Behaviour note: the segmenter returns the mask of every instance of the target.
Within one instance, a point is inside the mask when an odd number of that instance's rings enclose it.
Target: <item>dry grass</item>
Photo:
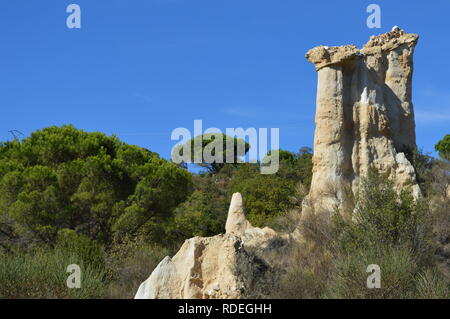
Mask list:
[[[148,278],[154,269],[164,257],[172,254],[172,251],[157,245],[147,244],[139,240],[127,241],[113,248],[108,258],[108,266],[112,279],[108,287],[106,297],[114,299],[129,299],[133,298],[138,289],[140,284]]]
[[[436,191],[431,190],[422,202],[414,202],[407,196],[392,194],[388,182],[383,186],[384,180],[374,176],[372,180],[368,180],[363,185],[368,196],[358,210],[360,215],[355,222],[329,212],[309,212],[298,221],[300,215],[298,211],[293,215],[286,214],[285,221],[278,221],[278,225],[287,225],[298,224],[298,232],[301,236],[300,244],[292,245],[285,258],[285,273],[281,275],[279,283],[272,293],[274,298],[412,298],[450,298],[450,285],[443,275],[449,264],[437,263],[434,254],[436,243],[433,238],[442,243],[448,244],[450,233],[449,201],[441,192],[446,186],[438,183],[448,183],[444,178],[434,178],[434,187]],[[365,271],[370,264],[377,264],[382,268],[381,289],[368,289],[366,283],[369,274]],[[386,236],[398,228],[401,234],[397,236]]]

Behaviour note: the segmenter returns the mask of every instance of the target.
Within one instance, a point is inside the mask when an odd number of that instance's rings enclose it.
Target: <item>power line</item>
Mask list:
[[[12,134],[14,138],[14,140],[17,140],[18,139],[17,135],[25,136],[24,135],[24,134],[18,130],[9,130],[11,131],[7,131]]]

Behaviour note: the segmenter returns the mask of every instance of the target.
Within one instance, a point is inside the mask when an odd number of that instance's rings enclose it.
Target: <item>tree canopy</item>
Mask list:
[[[25,237],[50,243],[55,240],[60,229],[72,229],[91,238],[105,243],[111,240],[113,234],[134,233],[158,217],[171,215],[174,208],[188,197],[192,190],[192,178],[189,172],[161,158],[155,153],[143,148],[121,142],[118,138],[97,132],[89,133],[70,126],[55,126],[34,132],[31,136],[21,141],[16,140],[0,144],[0,230],[12,237],[19,233]]]
[[[450,134],[447,134],[443,139],[438,142],[435,146],[436,151],[438,152],[440,157],[446,160],[450,161]]]
[[[189,162],[194,162],[197,158],[201,160],[196,164],[201,167],[206,168],[208,172],[213,174],[217,173],[227,164],[235,165],[239,162],[241,162],[241,157],[244,157],[250,149],[250,144],[239,138],[226,135],[222,133],[210,133],[199,135],[191,139],[184,144],[180,145],[174,149],[173,156],[181,156],[185,155],[184,152],[190,152]],[[229,156],[232,160],[227,160]]]

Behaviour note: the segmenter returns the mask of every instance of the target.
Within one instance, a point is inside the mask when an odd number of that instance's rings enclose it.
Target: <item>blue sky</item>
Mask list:
[[[9,130],[16,129],[27,135],[37,129],[52,125],[72,124],[81,129],[115,134],[125,142],[140,145],[168,157],[175,142],[170,140],[171,131],[179,126],[193,130],[194,119],[202,119],[204,127],[216,127],[224,130],[228,127],[280,127],[280,147],[294,151],[313,144],[316,80],[315,68],[303,58],[306,51],[317,45],[339,45],[353,43],[360,48],[371,35],[387,32],[395,25],[421,36],[416,50],[413,94],[416,116],[418,146],[428,152],[432,152],[437,141],[450,132],[450,66],[449,61],[450,1],[339,1],[251,0],[16,0],[1,2],[0,7],[0,141],[11,139]],[[78,30],[66,28],[66,8],[71,2],[80,5],[82,12],[82,28]],[[366,25],[366,7],[371,3],[378,3],[382,10],[382,29],[368,29]]]

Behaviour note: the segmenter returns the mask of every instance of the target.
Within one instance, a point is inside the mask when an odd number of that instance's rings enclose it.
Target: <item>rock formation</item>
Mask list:
[[[246,219],[244,214],[241,193],[234,193],[232,199],[226,224],[226,233],[208,238],[195,237],[185,241],[181,248],[173,258],[167,257],[157,266],[149,278],[140,286],[135,298],[139,299],[160,298],[236,298],[247,297],[260,298],[265,296],[270,291],[268,287],[272,286],[275,277],[274,268],[278,258],[271,258],[267,252],[276,249],[278,254],[282,252],[282,247],[287,247],[288,239],[277,235],[271,228],[260,229],[252,226]]]
[[[408,158],[415,147],[415,129],[413,107],[411,100],[411,84],[413,68],[413,51],[418,39],[418,35],[406,33],[395,27],[391,32],[374,37],[360,50],[352,45],[336,47],[319,46],[309,51],[305,56],[317,67],[318,79],[313,178],[310,192],[304,203],[304,212],[311,212],[320,207],[330,211],[337,206],[342,208],[357,191],[360,179],[373,167],[389,176],[398,188],[410,186],[417,197],[421,193],[416,181],[415,171]],[[260,229],[252,226],[245,218],[241,194],[235,193],[232,199],[226,224],[226,233],[208,238],[197,237],[186,240],[174,258],[167,257],[156,267],[150,277],[140,286],[135,298],[259,298],[267,296],[289,256],[289,248],[303,240],[299,229],[288,235],[279,235],[269,228]]]
[[[306,58],[316,66],[318,77],[316,116],[316,128],[314,142],[313,175],[309,198],[309,202],[327,209],[337,206],[341,208],[347,200],[357,193],[360,177],[365,176],[371,167],[388,175],[399,189],[410,185],[416,197],[420,194],[414,170],[408,158],[415,147],[415,128],[413,106],[411,99],[412,93],[413,54],[418,38],[417,34],[408,34],[395,26],[391,32],[371,37],[369,42],[360,50],[353,45],[334,47],[319,46],[312,49],[306,54]]]

